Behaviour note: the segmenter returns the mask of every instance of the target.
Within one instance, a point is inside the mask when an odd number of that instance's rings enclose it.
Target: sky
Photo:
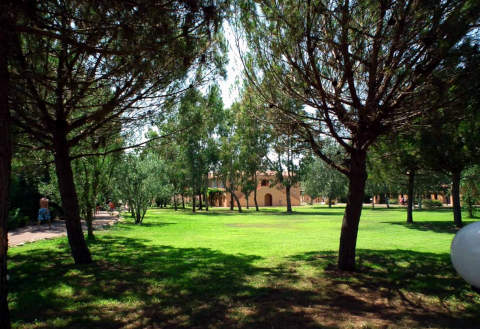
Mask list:
[[[235,43],[234,32],[229,24],[224,24],[225,36],[227,40],[229,47],[228,46],[229,51],[228,55],[229,61],[227,67],[227,80],[220,79],[218,83],[221,89],[223,102],[226,109],[234,102],[238,96],[238,90],[235,85],[235,82],[241,75],[243,68]]]

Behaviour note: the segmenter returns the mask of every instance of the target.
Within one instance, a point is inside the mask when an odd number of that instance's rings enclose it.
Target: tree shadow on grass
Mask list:
[[[324,290],[332,292],[324,298],[324,302],[338,307],[345,313],[360,314],[366,319],[374,313],[378,319],[372,321],[383,325],[389,323],[395,327],[425,327],[474,328],[480,327],[480,295],[474,292],[469,284],[457,275],[451,264],[449,254],[424,253],[407,250],[375,250],[359,249],[357,253],[357,271],[352,273],[338,270],[336,265],[337,259],[337,254],[333,252],[310,252],[290,257],[293,261],[307,263],[323,271],[323,276],[326,280]]]
[[[294,328],[324,328],[306,314],[292,309],[294,305],[302,306],[314,297],[314,292],[297,290],[290,287],[254,287],[247,278],[258,275],[274,278],[291,278],[291,274],[280,268],[275,269],[256,267],[252,263],[261,257],[253,255],[231,255],[206,248],[176,248],[169,246],[150,246],[148,240],[102,236],[89,244],[96,261],[94,265],[74,266],[64,242],[59,242],[59,249],[39,249],[13,255],[10,261],[10,303],[13,319],[17,327],[54,328],[260,328],[272,326]]]
[[[453,271],[447,254],[420,253],[407,250],[358,250],[359,273],[349,273],[336,270],[336,253],[328,251],[309,252],[286,258],[284,263],[270,267],[255,266],[261,257],[255,255],[229,254],[206,248],[178,248],[170,246],[149,245],[150,241],[139,238],[100,236],[89,244],[96,261],[94,265],[76,266],[72,263],[65,241],[59,241],[57,249],[38,249],[17,253],[10,257],[10,304],[15,325],[20,328],[288,328],[333,328],[353,326],[360,327],[366,323],[372,327],[418,328],[435,327],[475,328],[479,326],[479,296]],[[304,274],[300,268],[315,268],[314,274]]]
[[[445,233],[456,234],[459,229],[454,225],[453,221],[415,221],[411,224],[407,224],[406,222],[400,222],[383,222],[382,223],[400,226],[410,229],[418,230],[423,231],[431,231],[437,233]],[[464,225],[467,225],[475,221],[463,221]]]

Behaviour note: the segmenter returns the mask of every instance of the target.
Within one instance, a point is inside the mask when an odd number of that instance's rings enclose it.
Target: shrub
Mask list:
[[[29,217],[22,214],[20,210],[20,208],[16,208],[9,211],[8,214],[7,226],[9,230],[16,229],[14,228],[22,227],[27,225],[29,221]]]
[[[422,205],[427,209],[433,209],[442,207],[442,202],[438,200],[437,200],[426,199],[422,200]]]

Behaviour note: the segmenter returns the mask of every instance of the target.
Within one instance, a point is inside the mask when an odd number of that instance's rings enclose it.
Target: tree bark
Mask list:
[[[140,224],[142,220],[141,211],[140,206],[137,206],[135,213],[136,213],[135,223],[138,224]]]
[[[289,185],[288,185],[284,187],[286,187],[286,195],[287,209],[287,213],[292,213],[291,198],[291,186]]]
[[[419,194],[418,197],[418,209],[421,210],[422,210],[422,201],[423,195]]]
[[[174,196],[174,208],[176,212],[178,210],[177,205],[177,198],[175,193]]]
[[[389,197],[386,193],[385,195],[386,206],[388,210],[390,208]]]
[[[209,209],[208,193],[208,187],[204,192],[204,196],[205,210],[208,211]]]
[[[182,192],[181,196],[182,202],[182,209],[185,209],[185,204],[184,195]]]
[[[255,208],[258,213],[259,209],[257,198],[257,186],[255,186],[254,193],[254,200]]]
[[[232,192],[232,195],[237,203],[238,211],[239,212],[241,213],[242,211],[241,205],[239,199],[234,192],[233,194]]]
[[[407,211],[407,223],[412,225],[413,221],[413,211],[414,191],[414,186],[415,172],[416,171],[412,170],[408,172],[408,190]]]
[[[199,210],[203,210],[202,195],[201,191],[198,196],[199,196]]]
[[[248,198],[249,200],[249,196],[251,192],[251,191],[247,193],[244,193],[246,200],[246,209],[249,209],[249,202]]]
[[[328,198],[328,207],[331,208],[332,206],[332,200],[329,196]]]
[[[135,206],[133,202],[129,201],[129,206],[130,212],[132,217],[135,218]]]
[[[7,267],[8,235],[7,228],[10,180],[12,152],[10,134],[10,127],[11,123],[8,100],[9,88],[8,59],[8,31],[9,25],[5,16],[7,14],[3,5],[0,8],[3,12],[0,15],[0,98],[0,328],[10,329],[10,317],[7,298],[8,294]]]
[[[87,165],[83,163],[84,175],[85,175],[84,188],[85,192],[84,193],[85,199],[84,197],[85,207],[85,220],[87,225],[88,239],[94,239],[93,226],[92,224],[93,220],[93,207],[92,202],[93,204],[92,198],[94,198],[93,193],[94,188],[93,185],[96,178],[92,177],[92,180],[89,184]]]
[[[91,207],[87,207],[86,212],[86,219],[85,219],[87,226],[88,235],[88,239],[93,239],[95,238],[93,230],[93,215],[92,217],[93,208]]]
[[[352,153],[350,161],[350,168],[348,177],[349,181],[349,189],[347,199],[347,203],[343,219],[341,231],[338,262],[339,269],[349,271],[355,271],[356,242],[357,241],[358,227],[362,210],[363,201],[365,193],[365,184],[367,176],[366,167],[366,151],[357,151]]]
[[[460,196],[460,185],[461,171],[457,171],[452,173],[452,190],[453,206],[453,210],[454,220],[455,226],[459,228],[463,226],[461,211]]]
[[[234,199],[233,192],[230,192],[231,197],[230,200],[230,210],[233,211],[234,209]]]
[[[194,191],[192,194],[192,212],[195,213],[196,211],[196,197]]]
[[[85,240],[82,229],[79,212],[78,198],[75,189],[70,157],[66,137],[66,122],[58,122],[54,136],[55,156],[56,173],[58,178],[58,182],[62,203],[62,207],[65,212],[67,233],[68,239],[71,249],[72,255],[76,264],[87,264],[92,262],[91,255]]]

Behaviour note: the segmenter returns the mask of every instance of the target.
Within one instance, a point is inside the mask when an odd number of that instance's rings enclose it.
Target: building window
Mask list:
[[[268,186],[268,180],[265,179],[261,181],[261,186]]]

